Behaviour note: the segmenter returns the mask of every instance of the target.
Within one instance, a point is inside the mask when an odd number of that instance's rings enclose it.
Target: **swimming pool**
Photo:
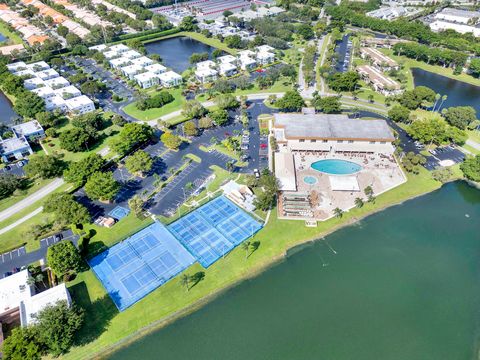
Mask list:
[[[362,168],[362,166],[353,162],[345,160],[335,159],[327,159],[325,160],[320,160],[312,163],[311,167],[316,170],[327,174],[338,175],[344,175],[353,174],[359,172]]]
[[[313,185],[313,184],[317,183],[317,178],[316,178],[313,176],[305,176],[303,179],[304,182],[309,185]]]

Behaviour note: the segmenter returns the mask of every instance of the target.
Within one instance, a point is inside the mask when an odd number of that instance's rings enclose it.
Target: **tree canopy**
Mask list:
[[[394,121],[397,122],[405,122],[409,119],[410,111],[407,107],[399,105],[396,105],[389,109],[388,113],[388,117]]]
[[[138,174],[142,175],[149,172],[152,168],[153,164],[153,161],[149,154],[142,150],[139,150],[130,156],[125,160],[125,165],[128,171],[132,174]]]
[[[85,185],[85,191],[88,197],[93,200],[108,201],[112,201],[115,197],[120,189],[120,185],[114,178],[112,172],[94,172],[87,181]]]
[[[468,157],[460,166],[461,169],[465,177],[470,180],[478,182],[480,181],[480,155],[476,155],[475,157]]]
[[[121,155],[125,155],[136,146],[147,142],[152,139],[153,135],[153,130],[150,126],[146,124],[134,123],[126,123],[123,127],[119,134],[118,138],[114,141],[111,144],[112,149]]]
[[[47,262],[50,267],[54,273],[58,276],[62,276],[71,272],[77,272],[81,270],[83,261],[77,249],[71,241],[63,241],[49,247],[47,251]]]
[[[44,211],[48,213],[54,213],[56,220],[63,224],[79,224],[88,223],[90,220],[90,215],[86,207],[76,201],[73,195],[66,193],[55,193],[50,195],[47,199],[44,204]]]
[[[297,112],[301,110],[305,105],[305,103],[299,92],[294,90],[290,90],[285,93],[283,97],[277,100],[275,104],[277,106],[283,111],[290,112]]]
[[[458,128],[464,130],[471,124],[475,123],[477,120],[476,111],[473,107],[469,106],[459,106],[455,107],[451,107],[444,110],[443,115],[449,124]]]
[[[72,183],[78,186],[82,186],[88,179],[93,173],[101,170],[105,164],[105,160],[101,156],[97,154],[91,154],[78,162],[74,162],[70,163],[68,168],[64,172],[64,177],[65,181]]]
[[[61,175],[63,170],[64,164],[61,160],[54,156],[44,155],[38,154],[38,155],[30,157],[28,164],[24,167],[26,174],[30,177],[34,177],[38,176],[44,179],[56,177]]]
[[[170,132],[165,132],[161,135],[160,139],[168,149],[178,149],[182,143],[182,139],[178,136]]]

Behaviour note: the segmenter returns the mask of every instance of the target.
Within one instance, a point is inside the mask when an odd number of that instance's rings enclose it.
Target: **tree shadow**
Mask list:
[[[253,243],[252,241],[250,245],[251,251],[248,255],[247,258],[249,258],[253,253],[257,251],[261,244],[260,241],[254,241]]]
[[[90,259],[108,249],[108,248],[103,241],[95,241],[91,242],[89,241],[87,246],[86,249],[86,255],[85,255],[87,259]]]
[[[118,314],[119,312],[112,300],[110,296],[106,294],[102,297],[92,302],[85,282],[82,282],[69,287],[70,294],[76,305],[83,309],[85,312],[85,320],[81,328],[77,333],[75,337],[75,345],[81,346],[90,343],[100,336],[108,327],[112,318]],[[112,294],[113,297],[116,294]]]
[[[199,271],[190,277],[191,281],[191,286],[188,288],[191,289],[195,286],[205,278],[205,272],[201,271]]]

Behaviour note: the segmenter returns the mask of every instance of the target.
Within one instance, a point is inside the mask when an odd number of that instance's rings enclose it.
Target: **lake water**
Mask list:
[[[413,68],[412,71],[415,86],[426,86],[432,89],[437,93],[448,96],[447,100],[444,103],[443,107],[458,106],[470,106],[474,107],[480,116],[480,87],[459,81],[417,68]]]
[[[283,261],[254,279],[245,282],[227,292],[198,311],[144,338],[112,355],[115,360],[134,359],[257,360],[373,360],[469,360],[475,357],[480,311],[480,191],[460,182],[446,185],[440,190],[373,215],[354,225],[335,232],[322,241],[296,249]]]
[[[176,37],[145,44],[145,47],[148,54],[158,54],[162,57],[164,65],[171,68],[176,72],[181,73],[190,67],[189,58],[194,53],[203,53],[207,52],[210,56],[215,49],[215,48],[188,37]]]
[[[13,109],[11,104],[7,97],[0,91],[0,122],[7,125],[9,124],[13,124],[13,119],[17,117],[18,116]]]

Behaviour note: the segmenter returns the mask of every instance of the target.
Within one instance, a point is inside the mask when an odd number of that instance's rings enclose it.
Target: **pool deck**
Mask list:
[[[366,202],[367,198],[364,192],[365,187],[371,186],[375,195],[378,195],[400,185],[406,181],[406,177],[398,165],[393,155],[374,154],[358,155],[345,155],[337,153],[332,153],[321,155],[306,151],[294,154],[297,192],[283,192],[288,195],[299,194],[308,194],[310,198],[310,212],[297,216],[290,215],[286,216],[282,213],[282,197],[279,197],[279,217],[284,219],[317,220],[324,221],[334,216],[334,209],[338,207],[344,211],[347,211],[355,206],[355,200],[358,196]],[[346,175],[332,175],[320,172],[311,167],[312,163],[327,159],[347,160],[362,165],[362,170],[354,174]],[[314,184],[309,184],[304,181],[304,177],[315,177],[318,181]],[[343,190],[335,190],[331,188],[337,188]]]

